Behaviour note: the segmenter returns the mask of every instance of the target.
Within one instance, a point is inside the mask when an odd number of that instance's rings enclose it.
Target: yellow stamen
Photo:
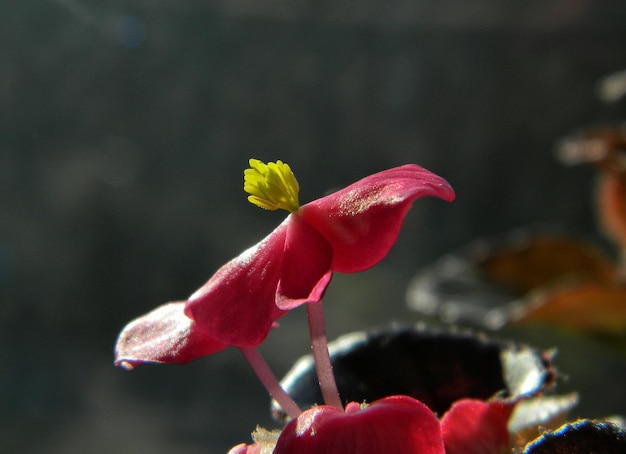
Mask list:
[[[249,159],[250,168],[244,171],[244,189],[249,195],[248,200],[252,203],[262,208],[270,210],[285,209],[291,213],[299,210],[299,202],[298,198],[299,186],[297,181],[289,165],[279,160],[275,162],[270,162],[266,164],[256,159]]]

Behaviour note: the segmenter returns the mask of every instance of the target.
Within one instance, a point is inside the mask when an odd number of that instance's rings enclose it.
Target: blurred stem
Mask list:
[[[343,407],[334,376],[328,348],[323,310],[322,301],[306,303],[312,351],[320,388],[326,405],[333,406],[343,410]]]
[[[291,397],[286,393],[260,353],[256,348],[246,348],[240,347],[240,350],[272,398],[276,401],[289,417],[293,419],[297,417],[302,411]]]

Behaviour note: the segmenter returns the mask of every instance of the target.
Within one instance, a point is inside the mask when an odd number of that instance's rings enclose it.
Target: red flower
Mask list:
[[[441,421],[442,433],[447,454],[496,454],[510,452],[511,439],[507,426],[515,405],[513,402],[508,403],[496,401],[486,402],[474,399],[461,399],[453,404],[451,408],[446,412]]]
[[[510,449],[510,438],[507,428],[507,422],[515,404],[505,404],[496,401],[488,402],[472,399],[463,399],[454,404],[440,422],[427,406],[415,399],[407,396],[390,396],[363,406],[353,402],[346,406],[345,411],[332,406],[317,406],[305,411],[285,426],[276,443],[273,454],[305,454],[309,453],[344,454],[356,454],[366,452],[370,454],[407,453],[434,454],[501,454]],[[254,453],[262,447],[256,445],[239,445],[228,453]]]
[[[254,347],[262,343],[277,320],[288,311],[304,303],[320,301],[335,271],[347,273],[359,272],[372,267],[384,257],[396,240],[405,215],[414,200],[424,196],[435,196],[451,202],[455,193],[445,180],[416,165],[406,165],[371,175],[341,190],[300,207],[297,200],[298,185],[289,167],[281,162],[265,164],[251,159],[252,168],[247,170],[245,189],[251,194],[249,201],[268,209],[284,208],[291,212],[289,216],[266,238],[219,269],[213,277],[189,298],[184,307],[180,305],[170,312],[159,309],[132,322],[121,332],[116,348],[116,364],[129,367],[144,362],[184,363],[229,346]]]
[[[353,402],[347,405],[345,411],[330,406],[318,406],[305,411],[296,419],[287,424],[278,440],[274,454],[293,454],[324,453],[328,454],[387,453],[402,453],[445,454],[441,430],[438,419],[429,408],[415,399],[405,396],[392,396],[378,400],[363,408],[358,404]]]

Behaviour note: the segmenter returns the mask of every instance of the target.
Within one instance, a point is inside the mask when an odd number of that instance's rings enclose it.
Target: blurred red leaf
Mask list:
[[[571,329],[588,333],[600,333],[618,335],[626,333],[626,287],[608,286],[596,283],[588,283],[571,287],[567,287],[549,292],[538,293],[531,297],[531,302],[527,307],[527,313],[518,321],[522,323],[534,323],[538,322],[554,324]]]

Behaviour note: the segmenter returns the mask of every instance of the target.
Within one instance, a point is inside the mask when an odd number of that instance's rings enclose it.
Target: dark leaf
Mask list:
[[[485,400],[498,396],[503,401],[509,402],[545,391],[554,383],[555,374],[548,356],[527,347],[491,341],[482,336],[466,333],[434,331],[422,328],[406,327],[389,329],[372,333],[361,332],[345,335],[330,344],[332,362],[341,398],[345,402],[370,402],[390,395],[408,395],[421,401],[438,414],[443,414],[456,401],[463,398],[471,398]],[[282,385],[303,409],[323,402],[312,359],[307,356],[301,358],[283,380]],[[281,415],[277,406],[273,406],[273,411],[280,419]]]
[[[612,423],[587,420],[580,420],[573,423],[565,424],[555,431],[546,432],[540,437],[526,446],[523,454],[626,454],[626,432],[618,426]]]

